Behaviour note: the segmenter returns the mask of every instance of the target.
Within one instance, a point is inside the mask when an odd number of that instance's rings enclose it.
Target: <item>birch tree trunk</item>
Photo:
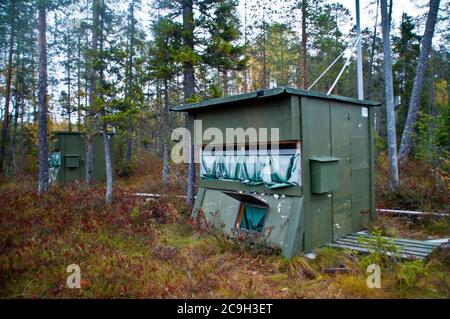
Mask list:
[[[422,39],[421,49],[412,90],[405,127],[403,131],[399,153],[399,158],[400,164],[404,164],[406,161],[412,149],[412,142],[411,140],[412,134],[415,128],[417,118],[420,107],[421,98],[425,76],[428,64],[432,43],[439,7],[440,0],[430,0],[430,7],[427,19],[424,35]]]
[[[390,41],[390,25],[387,4],[387,0],[381,0],[381,11],[382,25],[383,41],[384,63],[385,100],[386,106],[387,129],[388,151],[390,170],[390,187],[392,191],[396,191],[399,181],[397,157],[396,128],[395,120],[394,99],[392,65],[392,59]]]
[[[39,8],[39,23],[38,27],[39,31],[39,68],[38,72],[39,74],[38,97],[39,119],[39,180],[38,193],[45,193],[48,189],[48,154],[47,131],[47,103],[46,99],[47,89],[47,56],[46,43],[47,45],[46,36],[46,8],[43,3]]]

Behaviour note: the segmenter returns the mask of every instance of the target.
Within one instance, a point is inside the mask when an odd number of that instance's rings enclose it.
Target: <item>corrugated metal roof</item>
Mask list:
[[[381,237],[384,239],[391,245],[395,246],[397,250],[396,255],[403,259],[422,259],[426,258],[435,250],[446,245],[424,241],[398,238]],[[376,238],[370,234],[360,233],[354,233],[356,234],[346,235],[331,243],[326,244],[326,246],[336,248],[352,250],[367,253],[375,252],[373,248],[369,246],[368,241]],[[392,252],[384,252],[388,255],[392,255]]]
[[[304,96],[313,98],[324,99],[341,102],[344,102],[358,105],[371,107],[380,105],[380,103],[371,101],[360,100],[352,98],[335,95],[327,95],[322,93],[303,90],[295,88],[278,87],[270,89],[260,90],[249,93],[242,94],[207,100],[202,102],[185,104],[171,108],[172,111],[185,111],[187,112],[217,106],[221,106],[244,101],[260,99],[280,95],[293,95]]]

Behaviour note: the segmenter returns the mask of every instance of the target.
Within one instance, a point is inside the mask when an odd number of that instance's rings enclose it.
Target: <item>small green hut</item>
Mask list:
[[[86,140],[85,135],[79,132],[58,131],[53,133],[52,139],[51,150],[49,157],[49,176],[51,183],[62,183],[85,180],[86,170],[85,162],[86,150]],[[103,134],[98,134],[94,136],[94,180],[97,184],[106,182],[106,175],[105,160],[103,144]],[[113,141],[114,139],[112,134],[107,134],[111,142],[111,155],[114,168]]]

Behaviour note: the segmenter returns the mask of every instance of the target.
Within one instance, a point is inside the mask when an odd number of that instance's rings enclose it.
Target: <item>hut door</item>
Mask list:
[[[332,102],[331,107],[331,146],[332,156],[339,158],[339,187],[332,195],[333,241],[351,232],[352,227],[351,204],[351,153],[351,112],[350,108],[342,105],[334,105]]]

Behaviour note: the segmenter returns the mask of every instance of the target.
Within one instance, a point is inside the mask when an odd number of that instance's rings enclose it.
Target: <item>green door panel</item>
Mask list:
[[[342,159],[338,162],[339,168],[339,188],[333,192],[332,203],[333,225],[333,241],[352,231],[351,175],[351,151],[350,147],[351,137],[351,106],[335,105],[332,103],[330,108],[331,116],[331,142],[332,156]]]
[[[314,194],[311,188],[311,158],[323,157],[327,157],[331,156],[330,127],[330,102],[322,100],[302,97],[301,102],[302,149],[302,185],[304,185],[304,204],[305,210],[304,249],[307,251],[324,244],[329,243],[332,239],[332,198],[331,193]]]
[[[352,223],[353,231],[357,231],[363,228],[366,228],[369,221],[370,214],[370,210],[372,206],[372,196],[371,165],[374,165],[371,161],[371,142],[369,117],[363,117],[360,107],[352,109],[351,154],[351,174],[352,178],[351,182],[352,206]]]

